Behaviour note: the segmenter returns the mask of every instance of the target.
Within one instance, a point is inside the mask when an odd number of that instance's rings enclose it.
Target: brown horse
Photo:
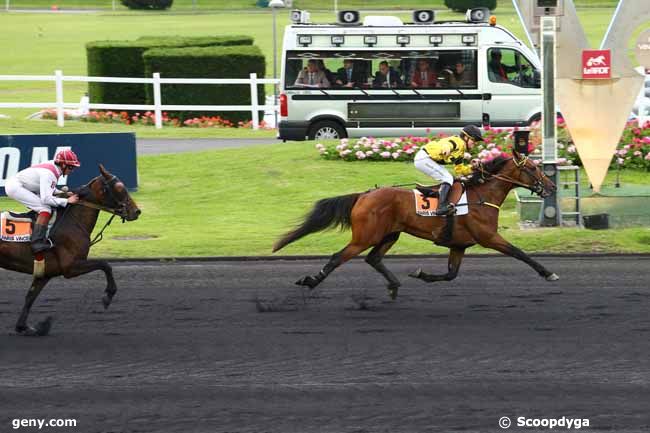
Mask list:
[[[128,221],[136,220],[141,212],[130,196],[124,184],[100,165],[99,169],[101,174],[76,191],[80,198],[79,205],[69,205],[59,215],[60,220],[56,223],[51,237],[56,247],[45,253],[45,273],[43,277],[35,278],[26,296],[25,303],[15,328],[20,335],[47,335],[51,325],[51,317],[34,327],[27,325],[27,319],[32,305],[50,279],[61,275],[65,278],[72,278],[100,269],[106,274],[107,284],[102,301],[105,309],[109,306],[117,290],[111,267],[106,261],[87,259],[91,244],[90,238],[97,221],[100,210],[106,211]],[[34,260],[29,243],[0,242],[0,267],[10,270],[29,274],[33,274]]]
[[[519,249],[508,242],[497,233],[499,209],[511,189],[516,186],[522,186],[543,197],[550,195],[557,188],[543,173],[538,166],[525,156],[513,152],[513,157],[499,157],[488,163],[480,165],[465,183],[469,208],[467,215],[444,217],[422,217],[415,213],[414,193],[410,190],[392,187],[381,188],[365,192],[319,200],[300,226],[284,235],[274,246],[274,252],[307,235],[331,227],[338,226],[352,229],[352,241],[344,248],[335,254],[318,274],[300,279],[296,284],[313,288],[323,281],[333,270],[353,257],[373,246],[365,261],[386,278],[390,295],[394,300],[401,282],[382,264],[382,258],[404,232],[449,248],[448,272],[440,275],[428,274],[419,269],[410,276],[429,282],[453,280],[457,275],[466,249],[477,244],[497,251],[523,261],[549,281],[557,280],[558,276],[548,270]]]

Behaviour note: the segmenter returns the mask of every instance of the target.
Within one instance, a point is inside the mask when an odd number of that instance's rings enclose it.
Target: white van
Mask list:
[[[541,117],[540,64],[536,54],[506,29],[492,22],[438,22],[405,24],[397,17],[369,17],[357,25],[297,23],[286,27],[283,45],[280,106],[279,138],[285,140],[330,139],[349,137],[422,135],[441,132],[453,133],[466,124],[497,127],[527,126]]]

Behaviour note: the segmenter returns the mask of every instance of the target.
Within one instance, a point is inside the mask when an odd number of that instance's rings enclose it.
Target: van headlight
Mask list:
[[[377,36],[373,35],[368,35],[364,36],[364,44],[369,46],[373,46],[377,44]]]
[[[333,35],[335,36],[331,36],[331,41],[332,45],[339,47],[344,44],[345,39],[343,35]]]
[[[441,35],[431,35],[430,38],[430,43],[437,46],[438,45],[442,44],[443,40],[443,36]]]
[[[472,45],[476,44],[476,35],[472,35],[462,35],[462,43],[466,45]]]
[[[410,43],[410,36],[406,35],[398,35],[396,39],[397,43],[398,44],[402,46],[406,45]]]

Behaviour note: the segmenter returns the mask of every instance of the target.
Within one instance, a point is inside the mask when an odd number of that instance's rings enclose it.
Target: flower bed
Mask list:
[[[359,161],[365,160],[374,161],[408,161],[412,160],[416,152],[430,141],[446,137],[442,134],[425,137],[416,137],[412,136],[389,139],[364,138],[358,139],[342,139],[339,144],[332,144],[324,145],[317,142],[316,147],[322,158],[332,160]],[[645,169],[650,171],[650,122],[646,123],[642,129],[638,127],[635,120],[627,124],[617,149],[612,159],[612,165],[627,168]],[[484,162],[489,161],[500,155],[507,155],[511,153],[513,142],[513,132],[518,129],[498,129],[488,128],[484,134],[485,141],[475,146],[464,156],[467,161],[477,158]],[[563,165],[582,165],[578,153],[563,119],[558,118],[558,162]],[[541,155],[541,131],[538,122],[531,127],[529,146],[529,152],[535,155]]]
[[[155,120],[154,113],[149,111],[142,113],[131,113],[124,111],[119,112],[109,111],[91,111],[86,115],[79,116],[77,120],[93,123],[116,123],[128,125],[155,125]],[[202,128],[252,128],[252,121],[234,123],[219,116],[209,117],[205,116],[198,118],[188,119],[182,122],[177,118],[170,118],[166,112],[162,112],[162,122],[164,126]],[[56,110],[51,109],[43,111],[42,119],[56,119]],[[262,120],[259,125],[261,129],[273,129]],[[71,116],[65,114],[65,119],[71,119]]]

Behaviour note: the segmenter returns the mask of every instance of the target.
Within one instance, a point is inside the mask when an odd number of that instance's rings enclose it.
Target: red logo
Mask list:
[[[583,69],[582,77],[585,79],[606,79],[611,78],[611,50],[584,50],[582,54],[582,71]]]

